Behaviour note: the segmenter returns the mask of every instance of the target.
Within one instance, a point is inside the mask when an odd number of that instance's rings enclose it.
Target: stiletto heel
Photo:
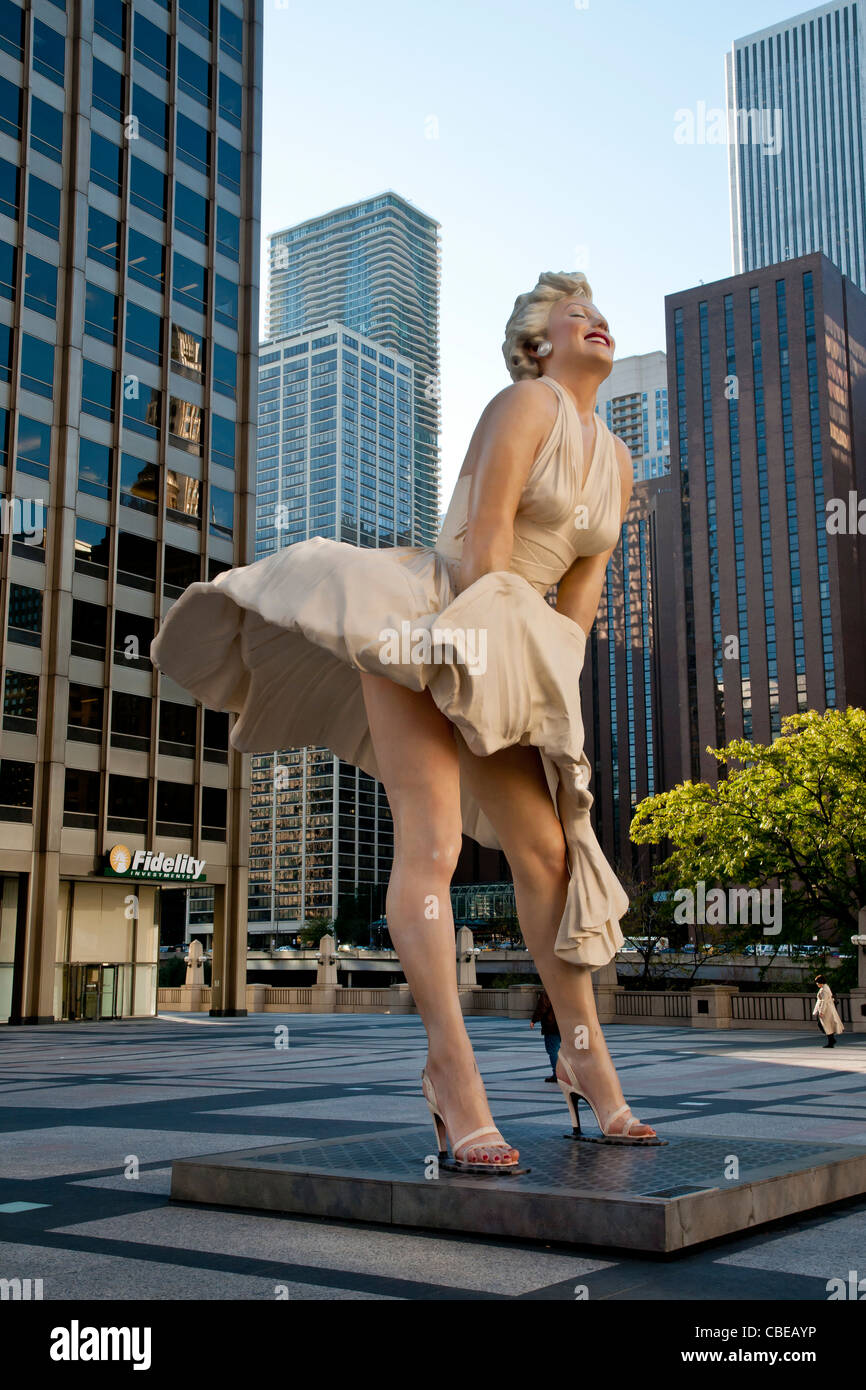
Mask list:
[[[459,1151],[471,1145],[471,1141],[496,1134],[498,1144],[506,1145],[500,1133],[494,1126],[480,1128],[465,1135],[451,1145],[453,1158],[449,1161],[447,1152],[448,1138],[447,1127],[438,1102],[433,1084],[425,1069],[421,1076],[423,1093],[431,1113],[438,1147],[438,1156],[440,1164],[463,1172],[503,1174],[523,1174],[531,1170],[519,1167],[517,1159],[502,1159],[474,1162],[463,1160],[458,1155]]]
[[[572,1121],[572,1139],[588,1142],[628,1145],[661,1146],[669,1142],[656,1136],[634,1135],[630,1133],[632,1126],[643,1123],[633,1116],[621,1131],[611,1132],[611,1126],[623,1116],[630,1113],[630,1108],[626,1103],[608,1117],[607,1126],[602,1123],[592,1101],[580,1088],[573,1070],[567,1059],[560,1052],[559,1059],[568,1075],[568,1081],[557,1076],[557,1082],[568,1106]],[[600,1137],[585,1134],[580,1127],[578,1099],[583,1100],[592,1110],[600,1131]]]

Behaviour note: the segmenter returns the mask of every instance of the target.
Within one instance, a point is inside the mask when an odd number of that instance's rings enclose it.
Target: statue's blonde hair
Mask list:
[[[580,272],[543,272],[532,291],[518,296],[506,325],[502,349],[508,371],[514,381],[541,375],[539,361],[530,355],[528,348],[536,348],[544,339],[552,306],[559,299],[576,295],[592,302],[592,292],[585,275]]]

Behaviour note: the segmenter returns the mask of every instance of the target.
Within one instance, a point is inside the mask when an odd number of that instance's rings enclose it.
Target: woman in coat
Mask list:
[[[815,977],[815,982],[818,987],[818,992],[815,1006],[813,1010],[813,1017],[816,1017],[819,1029],[827,1035],[826,1047],[835,1047],[836,1035],[844,1032],[844,1026],[834,1004],[833,996],[829,986],[822,975]]]

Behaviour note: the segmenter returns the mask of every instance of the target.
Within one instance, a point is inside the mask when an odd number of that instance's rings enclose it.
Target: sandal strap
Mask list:
[[[505,1142],[497,1129],[490,1127],[482,1127],[467,1134],[451,1146],[456,1157],[457,1151],[467,1145],[471,1140],[476,1139],[483,1135],[498,1135],[498,1143],[504,1147],[510,1147]]]
[[[630,1105],[624,1104],[615,1111],[608,1119],[605,1128],[605,1133],[610,1134],[613,1123],[621,1116],[630,1111]],[[632,1120],[621,1130],[617,1132],[622,1135],[627,1135],[634,1120]]]

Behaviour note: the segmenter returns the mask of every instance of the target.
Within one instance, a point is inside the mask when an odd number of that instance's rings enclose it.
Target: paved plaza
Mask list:
[[[827,1300],[827,1280],[866,1274],[866,1199],[666,1260],[536,1242],[432,1233],[169,1203],[171,1160],[301,1140],[423,1127],[422,1150],[428,1153],[433,1134],[418,1082],[426,1050],[421,1020],[411,1016],[258,1015],[236,1020],[169,1014],[151,1021],[4,1029],[0,1042],[0,1278],[42,1278],[45,1299],[400,1300],[532,1299],[573,1301],[579,1288],[591,1299]],[[746,1138],[813,1140],[866,1147],[866,1036],[847,1033],[834,1050],[824,1049],[817,1032],[702,1032],[689,1029],[617,1025],[605,1029],[630,1104],[664,1136],[705,1135]],[[567,1114],[559,1090],[542,1081],[548,1069],[540,1035],[521,1021],[477,1018],[467,1021],[496,1119],[507,1135],[510,1115],[565,1131]]]

